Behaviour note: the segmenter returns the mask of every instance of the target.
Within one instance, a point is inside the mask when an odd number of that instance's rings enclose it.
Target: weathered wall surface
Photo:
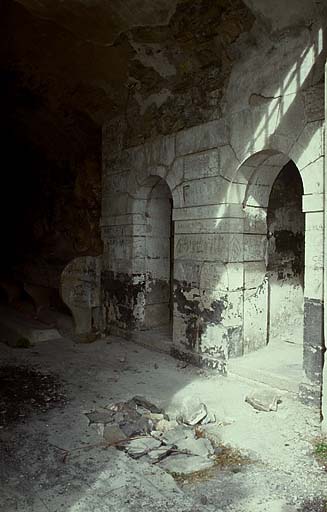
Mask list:
[[[103,131],[103,188],[102,233],[104,244],[104,267],[102,283],[108,324],[115,323],[127,329],[144,328],[144,312],[146,305],[145,255],[142,232],[145,224],[139,214],[139,192],[151,176],[158,176],[167,182],[173,198],[174,244],[174,292],[173,353],[181,357],[225,371],[227,359],[260,348],[267,342],[268,282],[266,273],[267,229],[267,211],[271,189],[276,178],[289,159],[295,163],[303,183],[303,208],[306,218],[304,305],[304,361],[309,386],[313,383],[319,386],[323,348],[320,316],[322,309],[322,257],[323,163],[324,159],[323,126],[324,122],[322,74],[324,57],[322,36],[318,26],[289,28],[281,33],[271,33],[257,23],[251,32],[239,37],[234,47],[234,64],[220,103],[221,109],[211,121],[164,136],[156,137],[138,146],[128,147],[127,126],[122,117],[106,124]],[[112,296],[114,288],[121,293],[118,310]],[[314,337],[311,320],[314,316],[316,325]]]

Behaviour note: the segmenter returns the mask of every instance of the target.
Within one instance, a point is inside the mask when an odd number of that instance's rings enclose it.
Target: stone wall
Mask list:
[[[241,355],[263,346],[267,341],[268,292],[266,266],[267,238],[267,208],[273,183],[285,164],[292,160],[299,171],[303,184],[303,208],[306,218],[305,271],[304,294],[305,298],[304,357],[309,387],[312,383],[319,385],[316,375],[323,351],[322,333],[316,333],[314,342],[308,328],[312,315],[317,319],[322,310],[323,200],[324,122],[322,76],[322,47],[318,27],[287,32],[276,41],[262,35],[262,42],[246,53],[246,45],[232,71],[231,78],[223,99],[223,114],[209,122],[150,140],[140,146],[126,147],[124,133],[126,127],[120,118],[103,126],[103,183],[102,234],[104,249],[102,282],[108,326],[115,323],[126,329],[144,329],[147,289],[144,243],[144,220],[140,214],[142,191],[149,181],[159,177],[168,184],[173,200],[174,244],[174,308],[172,352],[179,357],[215,368],[224,374],[228,358]],[[118,302],[113,295],[115,289],[121,296]]]

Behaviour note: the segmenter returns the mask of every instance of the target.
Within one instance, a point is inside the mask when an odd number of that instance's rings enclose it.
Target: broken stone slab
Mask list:
[[[118,423],[119,427],[124,433],[127,437],[131,437],[137,435],[142,435],[149,434],[153,429],[153,422],[150,420],[139,415],[139,418],[135,420],[136,419],[129,419],[128,417],[122,420]]]
[[[169,455],[173,449],[173,447],[169,446],[160,446],[159,448],[151,450],[147,455],[150,462],[155,463],[156,463],[162,460]]]
[[[170,430],[172,430],[178,426],[178,424],[176,420],[170,420],[162,419],[158,421],[155,426],[157,431],[162,432],[166,432]]]
[[[216,422],[216,418],[215,414],[209,411],[208,412],[206,416],[205,416],[201,422],[201,425],[205,425],[207,424],[214,423]]]
[[[196,439],[190,437],[180,440],[176,445],[178,450],[187,452],[193,455],[197,455],[206,458],[214,454],[214,449],[209,439],[203,438]]]
[[[181,409],[181,413],[177,420],[177,421],[185,424],[190,426],[194,426],[200,423],[206,417],[208,412],[205,404],[198,399],[194,399],[193,397],[188,397],[184,402]]]
[[[129,441],[125,448],[127,452],[131,457],[135,458],[139,458],[147,454],[152,450],[159,448],[161,444],[161,442],[154,438],[150,436],[149,437],[145,437],[138,439],[136,439]]]
[[[89,420],[90,424],[95,423],[100,423],[105,424],[110,423],[114,421],[114,413],[111,411],[102,411],[96,410],[85,414]]]
[[[213,446],[217,446],[221,444],[222,440],[221,435],[221,429],[219,428],[219,424],[215,423],[209,423],[211,424],[202,425],[198,426],[197,429],[198,434],[208,439]]]
[[[187,439],[195,439],[195,436],[193,430],[182,425],[178,425],[177,427],[164,433],[163,438],[163,442],[168,445],[170,445],[177,446],[179,442],[185,441]]]
[[[206,458],[195,455],[178,454],[174,455],[171,455],[160,462],[159,463],[160,467],[165,470],[171,473],[178,475],[190,474],[198,471],[202,471],[211,468],[215,463],[213,459]]]
[[[117,424],[108,424],[104,426],[103,435],[104,440],[110,444],[114,444],[124,440],[128,438],[126,436],[124,433]]]
[[[157,406],[142,396],[135,395],[128,403],[130,405],[135,404],[136,408],[136,409],[141,408],[141,410],[144,409],[152,413],[157,414],[163,414],[165,418],[166,417],[163,409]]]
[[[268,412],[272,411],[277,412],[278,405],[281,401],[280,397],[273,392],[269,391],[259,391],[245,397],[245,402],[249,403],[253,408],[259,411],[263,411]]]

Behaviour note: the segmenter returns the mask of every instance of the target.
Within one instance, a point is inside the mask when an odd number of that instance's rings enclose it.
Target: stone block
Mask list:
[[[322,348],[324,344],[323,337],[323,306],[322,301],[317,299],[305,297],[304,300],[304,346],[309,346],[318,348]]]
[[[317,121],[307,124],[305,127],[297,141],[292,148],[289,154],[291,159],[294,161],[300,171],[323,155],[324,155],[324,138],[323,121]],[[306,184],[304,181],[304,190],[306,194]]]
[[[319,83],[321,84],[316,84],[303,92],[304,101],[305,109],[305,117],[307,122],[313,122],[311,121],[321,120],[325,118],[324,104],[324,83]]]
[[[210,177],[219,175],[218,149],[213,149],[194,154],[188,155],[184,157],[184,181],[199,179],[199,178]]]
[[[169,166],[172,164],[175,157],[175,135],[169,135],[165,136],[159,137],[152,141],[148,142],[144,145],[145,162],[146,166],[150,167],[154,165],[158,165]]]
[[[298,395],[300,401],[306,405],[314,407],[320,409],[321,405],[321,399],[322,393],[321,386],[305,382],[299,385],[299,391]]]
[[[170,316],[169,305],[168,303],[163,303],[161,304],[146,304],[144,312],[144,326],[147,328],[157,327],[158,326],[169,325]]]
[[[183,204],[187,207],[207,204],[228,203],[228,194],[230,186],[230,183],[220,177],[207,177],[183,183]]]
[[[308,232],[310,231],[317,232],[321,232],[322,233],[324,229],[324,216],[323,212],[317,211],[319,212],[307,212],[305,216],[305,225],[306,237],[308,236]]]
[[[302,180],[304,187],[305,194],[323,194],[324,172],[324,158],[322,155],[321,157],[305,166],[300,172]]]
[[[218,219],[189,220],[181,221],[175,221],[175,233],[178,234],[215,233],[243,233],[243,219],[225,218]]]
[[[201,261],[205,260],[209,261],[232,262],[243,261],[243,234],[212,234],[202,235],[176,235],[175,238],[175,251],[174,249],[175,258],[180,260],[193,259]]]
[[[148,258],[145,258],[146,271],[151,275],[152,279],[166,279],[170,274],[170,258],[156,258],[152,259]],[[135,261],[133,260],[133,266]]]
[[[244,261],[265,261],[266,243],[267,239],[265,235],[257,234],[244,234]]]
[[[247,207],[256,207],[267,208],[269,203],[269,199],[271,190],[271,187],[267,185],[258,186],[254,185],[250,185],[246,195],[245,201],[244,201]]]
[[[266,275],[266,266],[264,261],[253,261],[249,262],[244,262],[244,286],[245,290],[256,289],[264,283]]]
[[[233,328],[238,328],[242,326],[243,320],[243,290],[236,290],[231,292],[230,292],[224,296],[226,306],[223,312],[221,321],[223,326],[232,332]],[[229,335],[226,337],[229,338]]]
[[[220,175],[225,178],[231,181],[234,179],[239,182],[247,183],[248,180],[244,180],[242,173],[242,166],[239,170],[240,163],[235,154],[231,146],[230,145],[226,145],[219,148],[219,167]],[[239,172],[237,173],[238,168]]]
[[[248,233],[267,235],[267,210],[264,208],[260,208],[253,206],[247,205],[245,209],[244,228],[244,233]]]
[[[244,353],[248,353],[263,347],[267,344],[267,331],[268,297],[268,286],[267,281],[262,283],[262,285],[255,290],[245,290],[244,295]]]
[[[100,306],[100,292],[101,286],[100,282],[101,276],[101,265],[102,261],[100,257],[89,257],[80,257],[75,259],[66,266],[62,273],[60,289],[62,299],[71,311],[74,317],[76,334],[90,333],[92,329],[92,308]]]
[[[201,267],[200,274],[200,292],[212,290],[222,292],[237,290],[243,287],[243,265],[239,263],[226,263],[224,264],[216,262],[204,262]]]
[[[229,203],[233,203],[243,205],[246,196],[247,186],[246,184],[233,182],[234,183],[230,183],[227,189],[227,202]]]
[[[199,286],[200,279],[200,275],[202,264],[201,262],[193,261],[186,261],[174,260],[174,279],[179,282],[192,283]]]
[[[242,206],[234,204],[229,205],[225,204],[214,204],[216,205],[201,206],[185,207],[181,208],[177,208],[173,210],[173,220],[182,220],[205,219],[235,218],[244,219],[244,212]]]
[[[172,190],[177,186],[181,184],[184,180],[184,165],[183,158],[176,158],[173,163],[167,175],[166,180],[170,188],[170,190]]]
[[[118,193],[126,193],[128,189],[128,184],[130,173],[130,171],[123,171],[118,173],[113,173],[106,177],[103,181],[103,187],[102,192],[105,196],[107,194],[112,195]]]
[[[313,346],[305,342],[303,348],[303,365],[306,377],[310,380],[309,381],[315,384],[322,384],[322,372],[324,360],[324,349],[320,346]]]
[[[177,156],[185,155],[202,151],[214,148],[220,145],[225,145],[227,142],[227,129],[224,121],[217,120],[219,121],[213,121],[181,131],[176,134],[176,152]]]
[[[146,291],[147,289],[146,300],[147,304],[155,304],[168,303],[170,299],[170,283],[168,279],[154,279],[149,276],[147,278],[147,282]]]

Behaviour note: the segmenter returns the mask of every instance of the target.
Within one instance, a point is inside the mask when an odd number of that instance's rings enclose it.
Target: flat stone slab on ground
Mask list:
[[[268,390],[264,391],[256,392],[246,396],[245,402],[249,403],[252,407],[259,411],[263,411],[268,412],[273,411],[277,412],[278,405],[281,401],[279,396],[273,392]]]
[[[160,447],[161,442],[157,440],[152,437],[144,437],[139,439],[135,439],[128,442],[126,449],[127,452],[131,457],[136,458],[140,457],[146,454],[152,450]]]
[[[211,468],[215,463],[213,459],[206,458],[195,455],[175,454],[177,455],[171,455],[159,463],[160,467],[171,473],[174,473],[180,475],[186,474],[190,474],[194,472],[205,470]]]
[[[159,461],[163,459],[171,453],[172,447],[168,446],[162,446],[160,447],[152,450],[147,454],[149,459],[151,462],[155,462]]]
[[[105,424],[110,423],[112,422],[114,417],[114,413],[110,411],[100,411],[96,410],[89,413],[86,413],[87,418],[88,418],[90,423],[100,423]]]
[[[211,443],[208,439],[204,438],[195,439],[195,438],[188,437],[187,439],[181,440],[177,442],[177,449],[181,451],[186,451],[194,455],[197,455],[206,458],[209,456],[214,454],[214,449]]]
[[[104,426],[103,436],[104,440],[110,444],[114,444],[125,439],[127,439],[126,436],[119,426],[114,424],[115,425],[108,424]]]
[[[165,443],[171,445],[178,445],[178,443],[187,439],[195,439],[194,431],[191,429],[182,425],[178,425],[178,426],[164,433],[162,437]]]

